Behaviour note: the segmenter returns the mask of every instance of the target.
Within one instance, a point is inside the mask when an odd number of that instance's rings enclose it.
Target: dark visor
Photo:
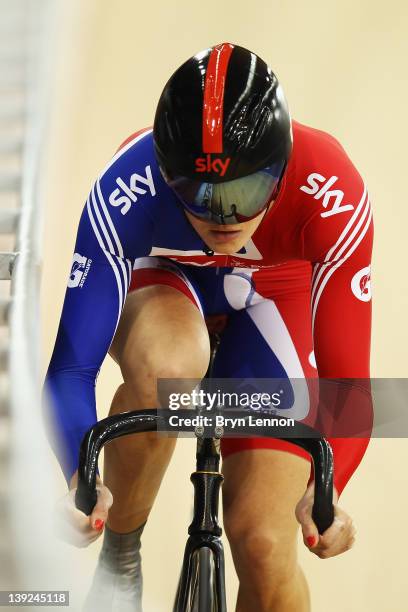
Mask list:
[[[221,224],[235,224],[247,221],[261,213],[271,201],[280,179],[284,168],[284,163],[280,163],[251,174],[244,177],[220,183],[214,183],[202,182],[179,176],[167,180],[168,184],[188,211],[195,216],[205,221]]]

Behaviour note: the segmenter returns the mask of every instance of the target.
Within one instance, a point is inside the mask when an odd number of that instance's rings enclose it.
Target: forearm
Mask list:
[[[333,450],[334,468],[334,475],[333,480],[335,489],[339,498],[342,492],[361,462],[367,448],[370,438],[332,438],[328,437],[327,439]],[[308,487],[314,480],[314,474],[313,463],[311,463],[311,471],[308,483]]]
[[[95,376],[93,372],[49,371],[44,386],[43,409],[46,420],[47,428],[51,445],[55,453],[68,484],[78,466],[79,449],[84,435],[97,420],[95,401]]]

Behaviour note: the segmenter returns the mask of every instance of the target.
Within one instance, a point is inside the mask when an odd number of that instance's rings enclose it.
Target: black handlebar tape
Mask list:
[[[312,511],[312,517],[318,529],[319,534],[321,535],[332,525],[334,518],[334,508],[332,504],[328,507],[322,507],[315,499]]]
[[[90,515],[97,501],[96,482],[96,476],[98,464],[98,457],[103,445],[116,438],[133,433],[152,431],[157,430],[157,422],[161,419],[156,410],[138,410],[114,415],[101,420],[88,431],[81,443],[78,473],[78,484],[75,500],[76,507],[86,514]],[[315,479],[315,495],[312,516],[321,535],[332,523],[334,518],[333,499],[333,454],[329,443],[310,427],[300,423],[295,424],[298,437],[288,438],[284,435],[279,439],[284,439],[305,449],[312,457],[314,465]],[[265,427],[262,432],[262,436],[273,437],[270,428]]]
[[[324,437],[317,438],[286,439],[308,451],[312,458],[314,467],[314,502],[312,512],[312,517],[318,529],[319,534],[323,534],[326,529],[333,523],[334,518],[333,495],[333,476],[334,466],[332,449],[328,441]],[[309,427],[302,425],[302,429],[312,431]]]
[[[77,508],[89,516],[92,512],[97,501],[96,480],[99,453],[104,445],[114,439],[128,434],[145,432],[157,430],[157,422],[162,418],[157,415],[157,411],[152,409],[134,411],[113,415],[99,421],[85,434],[80,447],[78,472],[78,484],[75,499],[75,504]]]
[[[312,517],[318,529],[319,534],[323,534],[332,524],[334,519],[333,494],[333,454],[331,446],[325,438],[317,439],[316,452],[312,453],[311,452],[314,464],[315,479],[314,492],[315,492],[312,513]]]
[[[78,487],[76,491],[75,498],[75,504],[78,509],[88,516],[92,513],[97,501],[97,494],[96,489],[88,488],[87,483],[82,482],[78,482]]]

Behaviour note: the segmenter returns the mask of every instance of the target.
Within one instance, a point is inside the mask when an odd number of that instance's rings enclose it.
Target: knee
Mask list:
[[[144,355],[144,360],[143,369],[146,377],[153,380],[162,379],[202,379],[206,373],[209,357],[202,351],[191,351],[185,352],[178,350],[166,355],[162,351],[158,350]]]
[[[197,343],[194,347],[175,339],[172,348],[166,347],[157,342],[144,346],[130,347],[122,356],[120,365],[126,381],[134,385],[138,379],[143,385],[150,384],[156,385],[157,379],[202,379],[206,372],[209,361],[209,347],[205,341]]]
[[[148,448],[148,453],[156,452],[156,460],[161,453],[165,458],[174,447],[176,442],[175,438],[168,438],[157,433],[157,431],[149,431],[142,434],[135,433],[114,439],[105,447],[105,457],[119,454],[123,456],[123,462],[122,467],[129,465],[133,468],[138,469],[138,465],[142,455],[144,446]],[[152,394],[149,398],[148,394],[136,396],[134,388],[126,383],[122,383],[117,389],[113,399],[109,413],[110,416],[141,409],[146,410],[157,408]]]
[[[291,580],[297,568],[297,542],[296,535],[290,534],[272,527],[273,518],[267,522],[252,524],[250,520],[242,521],[242,513],[240,517],[224,515],[224,523],[225,531],[229,541],[240,581],[250,581],[254,585],[259,582],[263,585],[266,578],[273,578],[273,582],[276,586],[281,585]]]

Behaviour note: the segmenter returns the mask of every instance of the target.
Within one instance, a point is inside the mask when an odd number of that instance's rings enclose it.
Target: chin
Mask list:
[[[244,245],[242,244],[237,245],[232,243],[230,244],[210,244],[208,241],[207,243],[210,249],[217,253],[225,255],[232,255],[237,253]]]

